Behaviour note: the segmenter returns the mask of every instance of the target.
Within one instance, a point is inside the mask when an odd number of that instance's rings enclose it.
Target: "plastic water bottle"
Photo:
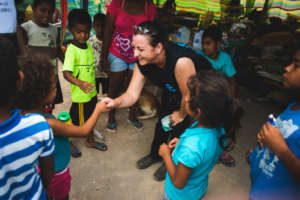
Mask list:
[[[71,125],[72,125],[72,121],[69,113],[67,112],[61,112],[60,114],[59,112],[58,119],[59,120],[66,124]],[[103,140],[105,139],[105,136],[99,132],[99,131],[94,128],[93,131],[94,135],[100,139]]]
[[[94,135],[100,139],[104,141],[105,140],[105,136],[96,129],[94,127],[93,131]]]
[[[67,112],[62,112],[58,114],[58,118],[56,118],[66,124],[71,125],[72,125],[72,121],[69,113]]]
[[[193,48],[194,50],[198,50],[202,49],[202,36],[204,32],[205,31],[201,30],[197,32],[196,32],[194,36],[193,43]]]
[[[161,119],[162,127],[165,132],[171,131],[172,129],[172,123],[170,119],[170,115],[168,115],[166,116]]]
[[[273,126],[276,126],[276,119],[273,114],[269,114],[268,117],[269,118],[265,121],[268,122]],[[258,146],[260,150],[264,150],[264,145],[261,145],[258,141]]]
[[[178,29],[176,42],[187,44],[189,42],[190,38],[190,30],[186,27],[184,26]]]

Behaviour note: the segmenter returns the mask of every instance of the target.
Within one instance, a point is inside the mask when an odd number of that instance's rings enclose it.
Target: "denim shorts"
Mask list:
[[[132,62],[130,63],[125,61],[118,57],[117,57],[114,55],[110,53],[109,52],[108,59],[108,60],[110,64],[110,71],[113,72],[119,72],[127,70],[129,68],[131,70],[133,70],[136,62]]]

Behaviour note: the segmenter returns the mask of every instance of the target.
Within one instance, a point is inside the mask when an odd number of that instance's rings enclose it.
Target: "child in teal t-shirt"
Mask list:
[[[204,32],[202,38],[202,50],[198,50],[197,53],[200,54],[209,60],[215,70],[223,73],[228,77],[230,78],[232,86],[232,91],[235,98],[237,96],[236,92],[236,88],[237,86],[234,77],[235,73],[236,75],[236,70],[232,63],[230,56],[225,52],[221,50],[221,46],[222,34],[221,30],[218,27],[214,26],[209,26]]]
[[[232,97],[230,90],[230,83],[223,75],[213,72],[202,72],[190,78],[187,84],[189,92],[186,102],[186,111],[195,121],[190,128],[186,129],[179,139],[176,138],[170,141],[169,146],[164,143],[160,146],[159,154],[163,159],[167,170],[167,174],[165,184],[165,199],[178,200],[199,200],[205,195],[208,184],[208,178],[209,174],[214,167],[223,150],[225,139],[234,137],[234,127],[239,122],[240,116],[240,108],[237,101]],[[175,147],[171,156],[171,149]]]
[[[229,78],[231,82],[231,89],[234,97],[237,98],[237,85],[234,76],[236,73],[236,71],[232,63],[230,56],[225,52],[221,50],[221,46],[222,34],[221,30],[216,26],[209,26],[204,32],[202,38],[202,49],[204,50],[198,50],[197,53],[205,57],[212,65],[215,70],[222,73],[228,77],[230,77]],[[225,152],[220,156],[219,160],[225,165],[228,166],[234,166],[235,162],[234,158],[230,155]]]
[[[90,35],[91,25],[91,18],[87,11],[83,9],[75,9],[70,12],[68,17],[69,25],[69,29],[73,37],[71,43],[67,48],[65,55],[63,70],[63,74],[65,79],[70,82],[71,88],[71,95],[72,105],[70,111],[71,118],[74,125],[82,126],[85,122],[91,115],[96,105],[97,101],[96,91],[95,86],[95,79],[94,56],[93,48],[91,46],[87,41],[88,41]],[[90,132],[85,143],[87,147],[94,148],[98,150],[103,151],[107,150],[106,144],[95,141],[93,131]]]

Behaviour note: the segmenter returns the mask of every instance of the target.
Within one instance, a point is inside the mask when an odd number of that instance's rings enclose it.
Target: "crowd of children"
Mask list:
[[[64,55],[61,51],[58,30],[50,23],[55,7],[55,0],[34,0],[32,6],[34,19],[22,24],[18,34],[19,46],[4,35],[0,35],[0,87],[3,94],[0,100],[0,199],[68,199],[71,186],[70,163],[71,153],[69,137],[86,137],[85,146],[105,152],[108,148],[104,143],[97,142],[94,137],[95,132],[94,127],[102,112],[109,111],[105,102],[98,101],[99,85],[101,83],[102,95],[107,93],[109,78],[100,64],[105,14],[96,14],[93,21],[85,9],[73,9],[68,16],[69,29],[73,37]],[[216,71],[223,73],[203,72],[189,78],[187,83],[188,93],[185,106],[188,114],[194,121],[180,137],[160,146],[159,153],[165,164],[167,171],[164,200],[198,200],[204,198],[208,184],[208,176],[218,160],[230,165],[235,161],[223,151],[228,147],[228,141],[233,139],[243,112],[237,99],[237,88],[234,76],[236,72],[228,54],[220,50],[221,40],[220,31],[215,27],[210,27],[204,32],[202,42],[203,50],[197,52],[206,57]],[[249,152],[248,159],[250,166],[251,186],[249,196],[250,200],[296,199],[300,199],[300,139],[299,102],[294,102],[278,117],[274,126],[267,122],[263,126],[257,137],[262,147],[258,146]],[[68,125],[57,119],[52,113],[53,105],[63,101],[62,94],[58,78],[57,57],[63,61],[63,76],[70,84],[72,105],[70,109],[70,115],[74,125]],[[284,86],[298,92],[300,85],[300,50],[299,45],[294,52],[292,64],[285,68],[284,79]],[[90,38],[91,27],[95,29],[96,35]],[[22,55],[17,57],[18,47]]]

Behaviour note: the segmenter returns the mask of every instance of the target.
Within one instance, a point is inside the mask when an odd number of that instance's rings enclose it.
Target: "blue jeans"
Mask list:
[[[119,72],[124,71],[128,69],[133,70],[136,62],[129,63],[114,55],[110,53],[109,52],[108,59],[108,60],[110,64],[110,71],[113,72]]]

